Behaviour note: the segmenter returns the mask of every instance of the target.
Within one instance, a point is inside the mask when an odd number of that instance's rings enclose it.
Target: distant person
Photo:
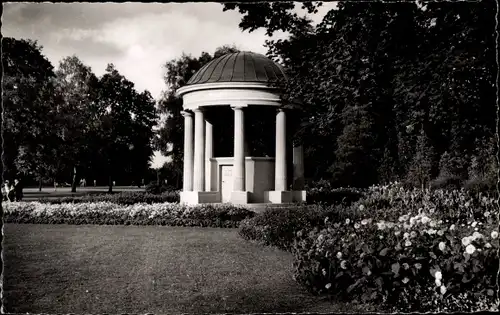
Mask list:
[[[22,201],[23,197],[23,188],[21,183],[19,179],[15,179],[14,182],[14,195],[15,201]]]
[[[11,202],[14,201],[15,195],[14,188],[12,184],[7,180],[6,179],[4,186],[6,196],[6,200]]]
[[[96,187],[96,180],[94,178],[93,184],[94,182],[94,187]]]
[[[116,182],[114,180],[113,182],[113,186],[116,186]]]
[[[8,189],[9,191],[8,185],[8,181],[6,180],[2,186],[1,190],[2,192],[2,201],[7,201],[8,199]]]
[[[83,178],[83,187],[86,187],[86,180],[87,179]]]

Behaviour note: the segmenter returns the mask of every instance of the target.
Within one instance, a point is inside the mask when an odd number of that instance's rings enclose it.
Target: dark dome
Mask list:
[[[236,53],[230,53],[217,58],[211,61],[194,74],[186,84],[191,85],[207,83],[228,82],[260,82],[265,83],[286,80],[286,76],[282,67],[264,55],[251,52],[240,52]]]

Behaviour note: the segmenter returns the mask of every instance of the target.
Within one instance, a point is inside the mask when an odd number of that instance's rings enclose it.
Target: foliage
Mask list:
[[[462,190],[438,190],[404,189],[399,183],[370,187],[365,193],[365,197],[349,206],[344,206],[289,209],[285,211],[269,210],[241,223],[240,236],[289,250],[295,255],[295,271],[294,278],[312,292],[330,295],[337,299],[366,303],[384,303],[385,307],[394,311],[470,311],[493,306],[496,292],[496,280],[498,268],[498,230],[496,198],[482,194],[475,194]],[[434,275],[438,269],[441,273],[441,278],[438,286]],[[463,294],[468,294],[469,301],[459,302]]]
[[[333,188],[331,182],[326,180],[321,180],[311,183],[306,187],[307,191],[307,204],[318,204],[335,205],[340,204],[349,205],[354,202],[360,199],[363,195],[363,189],[347,188]]]
[[[114,65],[109,64],[104,75],[100,79],[98,102],[99,111],[96,116],[97,127],[95,131],[97,140],[93,142],[93,151],[98,153],[98,166],[94,169],[94,173],[105,173],[108,177],[108,186],[111,193],[113,178],[122,179],[124,172],[130,178],[135,178],[137,182],[148,169],[150,160],[153,154],[152,140],[154,134],[152,129],[156,122],[156,115],[155,102],[148,91],[138,93],[134,88],[134,84],[118,72]],[[125,155],[128,159],[122,159]]]
[[[439,161],[446,150],[453,160],[450,176],[467,177],[470,155],[483,156],[493,146],[488,143],[495,133],[495,74],[498,69],[489,65],[495,64],[494,25],[494,1],[452,3],[448,2],[417,3],[413,2],[388,3],[372,2],[337,2],[337,8],[329,11],[316,27],[304,19],[298,18],[292,2],[268,3],[264,4],[224,3],[224,10],[238,10],[242,15],[240,26],[242,30],[252,31],[262,28],[269,34],[279,31],[289,32],[291,36],[286,39],[267,42],[269,56],[283,63],[289,79],[284,86],[284,100],[295,99],[302,100],[300,128],[294,133],[295,140],[304,142],[306,176],[315,179],[329,177],[335,180],[335,185],[363,187],[392,180],[409,181],[421,187],[440,174]],[[311,15],[320,7],[320,2],[309,2],[305,5]],[[419,135],[425,129],[425,140]]]
[[[253,212],[243,208],[230,205],[187,206],[176,203],[156,203],[152,204],[136,203],[129,205],[125,205],[104,201],[71,203],[50,204],[52,203],[28,202],[8,203],[4,205],[4,222],[9,223],[65,224],[97,224],[120,225],[157,225],[180,226],[225,227],[230,228],[237,227],[241,220],[253,216]]]
[[[175,187],[170,185],[167,185],[162,183],[152,182],[146,186],[146,192],[152,194],[161,194],[165,192],[170,192],[175,191]]]
[[[155,103],[148,91],[140,93],[135,90],[133,84],[122,76],[111,65],[103,78],[97,78],[91,69],[74,56],[64,58],[54,73],[54,68],[41,52],[42,47],[33,41],[2,38],[3,51],[4,87],[3,147],[4,151],[2,166],[6,177],[10,179],[22,173],[26,184],[35,178],[40,186],[48,180],[52,182],[60,181],[72,182],[72,191],[76,191],[77,180],[82,178],[102,180],[102,173],[106,176],[106,180],[111,181],[108,173],[113,173],[118,180],[139,181],[147,170],[152,153],[151,140],[153,136],[152,128],[156,122]],[[114,168],[121,170],[117,175]]]
[[[2,175],[7,178],[11,178],[19,172],[41,178],[52,176],[57,170],[51,162],[55,156],[53,151],[48,144],[59,139],[53,127],[56,120],[53,109],[54,102],[51,97],[54,93],[54,69],[46,57],[41,52],[42,48],[36,41],[22,40],[7,37],[2,39],[2,58],[3,76],[2,95],[3,105],[2,128]]]
[[[265,245],[270,245],[290,251],[296,232],[302,229],[311,229],[316,226],[327,216],[327,212],[320,207],[301,205],[303,206],[294,206],[274,208],[270,207],[266,208],[263,212],[250,219],[242,221],[239,227],[239,235],[248,240],[254,240]]]
[[[75,55],[64,58],[59,64],[56,74],[55,86],[56,110],[58,121],[57,127],[61,140],[52,144],[58,154],[57,158],[62,166],[72,170],[72,192],[76,191],[78,176],[78,169],[85,169],[85,164],[90,154],[89,150],[91,126],[95,123],[91,120],[96,116],[97,107],[96,106],[96,93],[98,86],[98,79],[89,67],[83,64]]]
[[[169,164],[169,172],[173,178],[172,179],[176,184],[177,188],[181,187],[183,163],[184,119],[181,113],[183,109],[182,104],[182,99],[176,95],[176,91],[187,83],[191,76],[199,70],[213,58],[210,54],[203,52],[200,57],[195,58],[190,55],[184,54],[179,58],[168,61],[164,66],[165,72],[164,80],[167,88],[158,104],[160,113],[166,116],[157,132],[157,136],[154,140],[155,148],[161,151],[163,155],[171,158],[173,160]],[[216,49],[214,56],[219,56],[223,54],[238,51],[237,47],[231,46],[223,46]]]

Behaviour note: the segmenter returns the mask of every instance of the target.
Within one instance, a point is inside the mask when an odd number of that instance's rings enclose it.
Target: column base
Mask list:
[[[293,202],[306,202],[306,191],[304,190],[295,190],[293,191],[292,192],[293,197]]]
[[[219,203],[220,201],[220,196],[218,192],[193,191],[181,191],[180,194],[180,202],[183,204],[187,204],[192,205],[206,203]]]
[[[292,203],[293,199],[293,195],[292,191],[265,191],[264,194],[264,201],[270,203],[278,203],[276,204],[285,203]]]
[[[250,192],[246,191],[232,191],[231,194],[231,203],[236,204],[248,204],[249,202],[249,196]]]

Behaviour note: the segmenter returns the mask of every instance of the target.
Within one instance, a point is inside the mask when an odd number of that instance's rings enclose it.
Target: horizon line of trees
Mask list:
[[[2,41],[3,91],[2,148],[2,179],[23,178],[26,185],[36,183],[41,187],[44,183],[70,182],[74,192],[81,178],[85,178],[90,186],[95,179],[100,184],[106,183],[112,192],[113,182],[140,183],[149,171],[149,165],[154,149],[152,141],[154,136],[153,126],[157,123],[156,102],[148,91],[138,92],[133,83],[120,74],[113,64],[108,64],[105,73],[99,77],[75,55],[62,59],[56,69],[42,53],[37,41],[4,37]]]
[[[380,1],[360,2],[338,2],[337,8],[328,11],[320,24],[314,27],[309,19],[297,15],[293,10],[295,3],[287,1],[253,4],[239,3],[223,3],[223,10],[238,10],[243,14],[240,27],[244,32],[265,29],[268,36],[279,30],[292,34],[287,40],[267,41],[268,56],[275,60],[282,59],[290,80],[284,84],[284,98],[303,99],[301,128],[294,136],[295,140],[304,141],[306,174],[310,180],[327,179],[337,186],[355,186],[360,187],[397,180],[421,187],[467,184],[483,189],[496,190],[498,174],[498,158],[496,86],[497,61],[495,41],[495,2],[488,0],[479,2],[384,2]],[[311,14],[316,14],[322,2],[304,2],[301,6]]]
[[[291,33],[289,39],[266,42],[269,58],[282,61],[290,79],[282,84],[284,99],[301,99],[304,105],[293,119],[289,140],[304,143],[305,175],[309,182],[327,180],[337,187],[364,187],[396,180],[416,186],[468,184],[491,190],[497,186],[498,170],[496,128],[496,64],[494,28],[495,2],[487,0],[482,2],[438,3],[395,2],[339,2],[337,8],[329,11],[316,27],[311,21],[294,13],[295,3],[286,1],[253,4],[239,3],[223,3],[223,10],[237,10],[243,14],[240,29],[250,31],[264,28],[269,36],[278,31]],[[149,92],[137,93],[129,82],[111,65],[100,79],[74,60],[54,71],[36,46],[24,43],[22,47],[34,47],[36,59],[27,52],[12,53],[10,58],[19,64],[5,73],[14,77],[18,70],[27,87],[21,96],[11,87],[10,107],[14,110],[4,118],[10,126],[4,141],[13,148],[5,158],[19,170],[28,171],[38,178],[49,178],[71,173],[73,177],[88,170],[112,178],[137,176],[146,172],[153,149],[159,150],[173,161],[165,164],[159,172],[175,188],[182,187],[183,135],[182,99],[174,94],[197,71],[211,60],[226,53],[239,51],[237,47],[228,45],[217,48],[213,55],[204,52],[198,57],[184,54],[164,64],[166,88],[156,111]],[[268,115],[248,112],[248,139],[255,155],[268,154],[269,144],[274,142],[272,121],[257,119]],[[232,156],[232,111],[218,111],[216,115],[208,113],[214,121],[215,147],[218,156]],[[303,8],[316,15],[322,2],[303,2]],[[160,114],[165,116],[157,131],[151,131]],[[56,138],[59,144],[54,148],[45,144]],[[25,68],[22,60],[38,60]],[[40,112],[45,120],[35,119]],[[22,121],[18,126],[11,121]]]

